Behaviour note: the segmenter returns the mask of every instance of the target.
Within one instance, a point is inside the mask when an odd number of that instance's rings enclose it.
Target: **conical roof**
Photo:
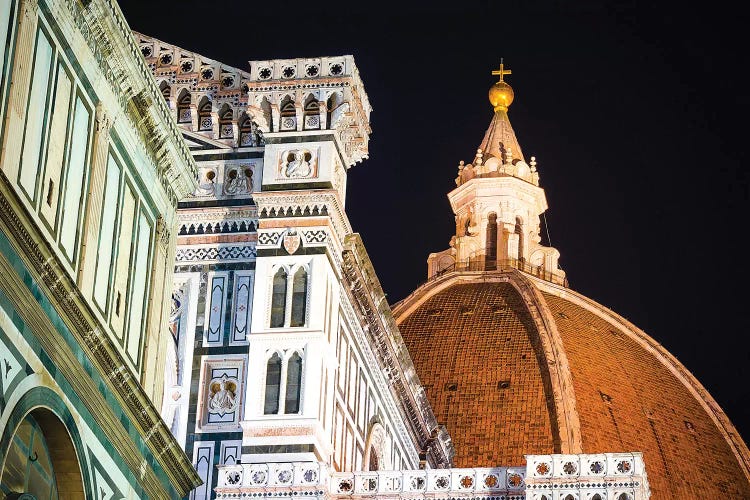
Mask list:
[[[506,160],[506,152],[510,148],[513,159],[519,159],[525,161],[521,148],[509,120],[506,110],[502,109],[496,110],[492,120],[479,147],[482,151],[485,162],[490,155],[504,161]]]

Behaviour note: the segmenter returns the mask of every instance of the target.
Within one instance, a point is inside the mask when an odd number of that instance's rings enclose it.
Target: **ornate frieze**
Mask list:
[[[217,499],[236,498],[239,494],[285,496],[299,489],[313,488],[312,494],[321,499],[344,498],[458,498],[515,500],[590,499],[594,498],[624,500],[647,500],[651,496],[642,456],[638,453],[613,453],[598,455],[528,455],[526,467],[520,466],[463,469],[389,470],[346,472],[334,472],[324,469],[322,464],[281,463],[238,464],[218,467]]]
[[[178,247],[176,253],[175,259],[177,263],[196,261],[239,260],[254,260],[256,256],[256,249],[254,245],[230,245],[217,248],[212,246],[206,247]]]
[[[83,37],[111,90],[123,111],[122,115],[139,134],[140,141],[145,147],[145,152],[157,168],[160,180],[173,204],[194,190],[195,163],[186,146],[153,79],[148,67],[144,63],[127,24],[119,8],[110,0],[94,0],[84,3],[74,0],[66,0],[59,10],[58,14],[70,16]]]
[[[339,193],[333,189],[324,191],[306,192],[295,194],[280,192],[264,192],[256,193],[254,197],[258,211],[259,219],[279,217],[301,217],[318,215],[330,217],[335,231],[336,239],[342,242],[346,236],[352,232],[350,224],[339,202]]]

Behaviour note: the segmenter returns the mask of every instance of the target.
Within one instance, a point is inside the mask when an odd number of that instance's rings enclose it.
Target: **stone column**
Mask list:
[[[232,123],[232,135],[233,139],[232,143],[234,147],[239,147],[240,145],[240,126],[237,120],[233,120]]]
[[[198,108],[193,102],[190,106],[191,114],[191,130],[197,132],[199,129],[199,123],[200,119],[199,115]]]
[[[4,129],[5,139],[0,155],[0,164],[6,176],[14,183],[18,174],[27,106],[33,60],[35,38],[38,22],[38,5],[37,0],[21,0],[18,19],[18,25],[14,57],[10,75],[11,79]]]
[[[303,104],[299,102],[295,103],[296,125],[296,130],[301,132],[304,128],[304,115]]]
[[[104,108],[100,101],[95,108],[95,128],[92,143],[92,155],[89,188],[87,196],[88,201],[84,215],[82,234],[82,239],[77,284],[83,295],[88,298],[92,296],[95,278],[97,246],[99,236],[103,204],[109,146],[109,139],[112,122]]]
[[[320,129],[323,130],[327,129],[327,114],[328,110],[326,101],[319,101],[319,111]]]
[[[221,126],[220,117],[216,111],[212,111],[211,116],[212,134],[214,139],[219,139],[221,136],[221,132],[220,130]]]
[[[272,124],[272,131],[277,133],[280,129],[280,110],[278,104],[271,104]]]

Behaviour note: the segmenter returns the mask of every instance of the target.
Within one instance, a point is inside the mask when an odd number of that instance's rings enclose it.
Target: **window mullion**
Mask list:
[[[284,326],[289,327],[291,323],[292,305],[292,299],[294,276],[291,271],[287,274],[286,291],[284,317]]]
[[[286,391],[287,381],[288,357],[284,356],[282,360],[281,367],[281,378],[279,386],[279,408],[278,415],[285,415]]]

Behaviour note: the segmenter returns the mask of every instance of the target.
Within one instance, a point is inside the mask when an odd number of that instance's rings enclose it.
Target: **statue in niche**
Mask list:
[[[232,195],[245,194],[250,194],[253,190],[253,170],[249,166],[244,168],[238,167],[232,167],[227,170],[227,174],[224,186],[224,194]]]
[[[234,411],[236,407],[236,397],[235,393],[236,387],[236,383],[224,375],[219,379],[213,380],[210,385],[210,392],[208,404],[209,411],[213,413],[218,413],[222,415],[226,413],[230,413]]]
[[[312,161],[312,154],[306,150],[293,150],[285,153],[284,160],[281,171],[286,178],[306,178],[311,176],[312,172],[311,159]]]
[[[195,193],[196,196],[214,196],[216,192],[216,188],[215,181],[216,173],[213,169],[208,169],[204,171],[201,179]]]

